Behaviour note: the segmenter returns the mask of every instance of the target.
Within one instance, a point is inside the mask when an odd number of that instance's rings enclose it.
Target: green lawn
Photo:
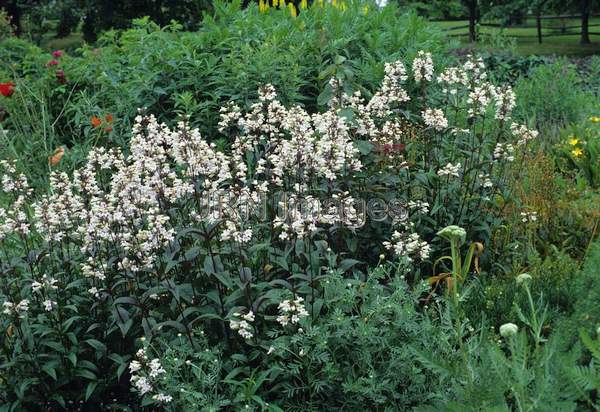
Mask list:
[[[520,54],[527,55],[535,54],[542,55],[559,55],[582,56],[600,54],[600,34],[591,34],[592,45],[579,45],[580,36],[575,28],[567,29],[567,35],[543,37],[542,44],[538,44],[536,28],[532,27],[517,27],[505,28],[481,27],[479,32],[484,36],[478,47],[499,47],[510,46],[512,37],[515,44],[515,51]],[[543,35],[547,36],[552,34],[561,33],[561,26],[579,26],[579,20],[565,19],[566,20],[543,20]],[[469,25],[467,20],[460,21],[437,21],[432,23],[441,28],[446,29]],[[461,42],[468,43],[468,27],[449,31],[449,35],[458,35]],[[592,26],[589,31],[600,33],[600,26]],[[600,18],[595,18],[590,21],[590,25],[600,24]],[[506,44],[502,44],[501,37],[509,38]],[[531,26],[534,22],[530,20],[526,23]]]

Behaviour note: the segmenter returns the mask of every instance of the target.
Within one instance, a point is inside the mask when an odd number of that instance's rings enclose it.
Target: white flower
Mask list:
[[[253,330],[251,323],[255,320],[254,312],[250,311],[244,315],[240,315],[240,313],[233,313],[234,319],[230,319],[230,328],[235,331],[241,336],[245,339],[251,339],[254,335],[252,330]]]
[[[49,312],[52,311],[53,307],[58,303],[47,298],[47,300],[43,301],[43,305],[45,310]]]
[[[413,257],[416,256],[423,260],[428,259],[431,249],[430,245],[426,241],[422,241],[417,233],[410,233],[407,231],[403,231],[395,230],[393,233],[390,241],[382,242],[385,248],[394,252],[396,256],[405,258],[409,261],[412,261]]]
[[[512,133],[514,137],[518,138],[517,146],[521,146],[525,145],[530,141],[534,139],[538,136],[538,131],[530,129],[528,129],[525,125],[521,125],[516,123],[512,123],[510,127]]]
[[[448,127],[448,121],[444,115],[443,111],[440,109],[436,109],[426,108],[421,114],[424,121],[426,125],[438,131],[443,130]]]
[[[153,388],[150,382],[147,378],[143,377],[139,377],[135,375],[134,374],[131,378],[132,382],[133,382],[135,387],[137,388],[141,395],[151,392]]]
[[[513,108],[515,107],[516,101],[516,97],[511,87],[506,85],[500,89],[496,88],[492,89],[492,94],[495,101],[496,109],[496,113],[495,118],[501,120],[505,120],[509,118]]]
[[[152,399],[158,402],[163,403],[169,403],[173,400],[172,396],[163,394],[164,393],[160,393],[152,396]]]
[[[413,71],[413,75],[416,82],[420,82],[422,80],[431,81],[433,76],[434,69],[433,64],[431,53],[422,51],[419,51],[416,58],[413,61],[412,67]]]
[[[308,316],[308,312],[307,312],[303,303],[304,298],[298,296],[293,300],[285,300],[279,303],[278,307],[279,311],[279,315],[276,319],[282,326],[286,327],[289,323],[296,324],[304,317]]]
[[[533,211],[534,212],[522,212],[520,213],[522,222],[525,223],[535,223],[537,220],[537,212]]]
[[[29,300],[24,299],[19,302],[15,304],[15,303],[7,301],[3,302],[3,313],[8,315],[13,314],[17,315],[19,318],[23,318],[29,309]]]
[[[448,164],[438,171],[437,174],[439,176],[447,176],[460,177],[461,163],[457,163],[456,165],[451,164],[453,163],[448,163]]]
[[[130,373],[133,374],[141,369],[142,366],[140,362],[136,360],[134,360],[130,362],[129,367]]]
[[[155,358],[149,364],[150,370],[149,374],[152,378],[156,378],[157,376],[166,372],[164,368],[162,367],[160,362],[159,359]]]
[[[505,160],[511,162],[515,160],[514,153],[515,155],[515,149],[513,145],[508,143],[497,143],[496,147],[495,147],[493,155],[495,160]]]

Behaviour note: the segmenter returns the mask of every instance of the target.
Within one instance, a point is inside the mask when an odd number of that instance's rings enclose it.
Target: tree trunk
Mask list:
[[[471,42],[477,42],[477,30],[476,26],[477,16],[477,0],[468,0],[469,18],[469,38]]]
[[[537,29],[538,43],[541,44],[542,42],[542,31],[540,11],[538,9],[538,12],[536,16],[536,23]]]
[[[581,0],[581,37],[580,44],[591,44],[589,33],[589,21],[591,1],[589,0]]]

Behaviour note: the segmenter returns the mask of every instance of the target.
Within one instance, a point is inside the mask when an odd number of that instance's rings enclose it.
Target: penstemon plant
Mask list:
[[[104,388],[123,388],[123,378],[141,369],[131,349],[140,335],[149,340],[175,332],[195,347],[194,331],[201,327],[209,344],[222,343],[226,354],[245,353],[259,360],[279,334],[302,335],[302,322],[314,322],[328,308],[323,286],[333,271],[352,280],[364,280],[364,264],[380,261],[381,251],[390,251],[415,284],[422,268],[446,246],[433,243],[439,226],[461,225],[469,235],[485,241],[502,208],[510,200],[508,186],[520,170],[510,165],[521,160],[526,144],[538,133],[509,120],[515,97],[509,86],[496,86],[487,81],[482,61],[470,57],[463,65],[446,69],[436,76],[431,54],[422,51],[413,62],[411,74],[400,61],[386,64],[381,88],[367,98],[359,90],[349,94],[338,79],[330,80],[331,99],[324,113],[309,113],[299,106],[285,107],[270,84],[260,88],[258,101],[245,113],[233,101],[221,110],[219,130],[232,144],[227,150],[220,150],[189,126],[189,118],[183,115],[174,130],[150,116],[137,116],[128,150],[93,148],[84,166],[71,174],[53,172],[49,194],[36,196],[11,162],[3,161],[3,189],[9,204],[0,211],[0,240],[2,244],[0,292],[4,300],[3,330],[10,336],[2,342],[4,360],[14,360],[4,369],[5,401],[26,405],[36,401],[65,403],[65,398],[53,389],[83,376],[83,388],[74,387],[74,399],[86,401]],[[168,403],[171,395],[155,392],[152,382],[134,373],[133,387],[151,403]],[[9,377],[13,365],[41,363],[49,379],[31,379],[21,372]],[[150,364],[148,373],[161,375],[159,363]],[[453,255],[459,256],[460,245],[453,245]],[[408,89],[419,91],[411,98]]]

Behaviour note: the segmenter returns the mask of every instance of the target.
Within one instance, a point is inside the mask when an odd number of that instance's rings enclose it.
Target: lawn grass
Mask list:
[[[592,45],[579,45],[580,36],[576,29],[569,29],[566,35],[544,37],[552,34],[561,33],[561,26],[577,26],[580,22],[575,19],[566,19],[564,20],[552,20],[543,22],[542,39],[542,44],[538,44],[536,27],[511,27],[507,28],[481,27],[479,32],[483,35],[483,39],[476,47],[488,48],[492,38],[501,36],[514,39],[515,45],[515,52],[522,55],[554,55],[581,56],[600,54],[600,34],[590,34]],[[432,24],[444,29],[469,25],[467,19],[459,21],[434,21]],[[448,35],[457,36],[462,43],[468,43],[468,28],[464,27],[459,29],[448,31]],[[594,18],[590,20],[590,24],[600,24],[600,18]],[[600,32],[600,26],[590,28],[590,32]],[[530,19],[528,25],[533,24]]]

